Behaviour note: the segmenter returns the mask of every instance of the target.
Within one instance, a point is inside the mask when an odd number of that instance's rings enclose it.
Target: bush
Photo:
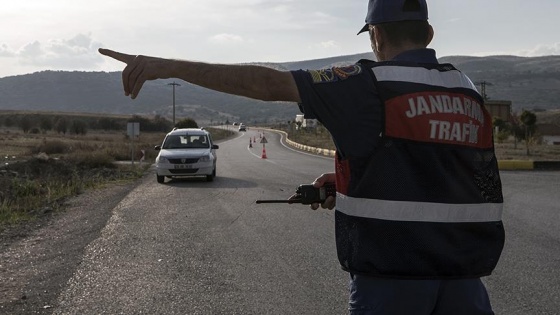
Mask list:
[[[115,160],[119,161],[123,161],[130,160],[131,158],[131,151],[129,147],[130,146],[123,146],[117,147],[113,146],[113,147],[108,148],[105,150],[107,155],[112,157]]]
[[[114,159],[109,155],[105,153],[101,153],[97,152],[95,153],[91,153],[79,152],[69,156],[68,159],[73,162],[80,167],[85,168],[116,168],[116,165],[113,163]]]
[[[510,131],[502,130],[500,130],[497,134],[496,138],[498,143],[502,143],[509,138],[509,137],[511,133]]]
[[[199,128],[198,125],[194,119],[190,118],[184,118],[176,123],[175,127],[180,128]]]
[[[36,153],[44,152],[48,155],[57,154],[63,154],[69,151],[69,146],[65,143],[61,141],[57,140],[52,140],[54,141],[47,141],[37,148]]]

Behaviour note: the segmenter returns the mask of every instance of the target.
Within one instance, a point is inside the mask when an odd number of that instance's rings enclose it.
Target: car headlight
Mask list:
[[[169,163],[169,160],[167,158],[160,156],[159,158],[158,156],[156,163]]]
[[[210,155],[204,155],[206,156],[202,156],[199,160],[199,162],[208,162],[212,159],[210,159]]]

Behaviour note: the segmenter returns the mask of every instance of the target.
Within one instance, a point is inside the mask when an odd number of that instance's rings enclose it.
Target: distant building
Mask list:
[[[298,115],[296,115],[295,121],[299,127],[300,125],[302,129],[303,128],[315,128],[317,124],[317,120],[313,119],[306,119],[305,120],[304,115],[300,114]]]
[[[542,139],[543,143],[551,145],[560,145],[560,126],[553,124],[546,123],[544,124],[538,124],[537,127],[538,132],[542,137]]]
[[[490,113],[493,118],[497,117],[505,121],[510,121],[512,112],[512,102],[505,100],[485,100],[485,106]]]

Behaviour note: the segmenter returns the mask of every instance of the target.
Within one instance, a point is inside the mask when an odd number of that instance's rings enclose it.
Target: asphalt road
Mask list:
[[[218,152],[217,178],[212,182],[206,182],[203,178],[167,181],[158,185],[154,174],[127,195],[114,211],[100,237],[91,243],[85,251],[83,261],[60,296],[56,314],[342,314],[346,312],[348,275],[338,267],[334,244],[333,211],[313,211],[302,205],[255,204],[256,199],[287,199],[299,184],[312,182],[315,177],[332,169],[333,161],[329,158],[320,158],[287,150],[279,144],[278,135],[266,133],[269,142],[265,147],[267,159],[262,159],[263,145],[259,143],[248,149],[250,136],[260,141],[259,133],[251,129],[232,140],[221,143]]]
[[[220,144],[217,176],[214,182],[206,182],[202,179],[175,180],[157,185],[155,175],[147,177],[118,204],[99,236],[86,247],[81,262],[59,295],[54,314],[346,314],[348,275],[339,268],[335,253],[333,212],[326,210],[313,211],[302,205],[255,204],[256,199],[285,199],[293,193],[298,184],[309,183],[317,176],[332,169],[333,159],[295,152],[280,145],[276,134],[267,133],[266,159],[262,159],[263,147],[259,142],[248,148],[250,137],[260,141],[258,130],[251,130]],[[560,298],[560,172],[507,172],[502,172],[506,205],[504,219],[507,232],[507,241],[502,258],[494,275],[485,278],[496,314],[560,314]]]
[[[493,275],[485,279],[489,290],[493,305],[497,314],[505,314],[509,315],[520,314],[537,314],[556,315],[560,314],[560,172],[501,172],[505,202],[504,223],[506,231],[506,242],[501,259]]]

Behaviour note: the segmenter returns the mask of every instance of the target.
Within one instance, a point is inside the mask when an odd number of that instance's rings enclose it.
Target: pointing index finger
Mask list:
[[[97,50],[103,55],[110,57],[127,64],[131,62],[133,60],[135,56],[122,53],[107,49],[101,48]]]

